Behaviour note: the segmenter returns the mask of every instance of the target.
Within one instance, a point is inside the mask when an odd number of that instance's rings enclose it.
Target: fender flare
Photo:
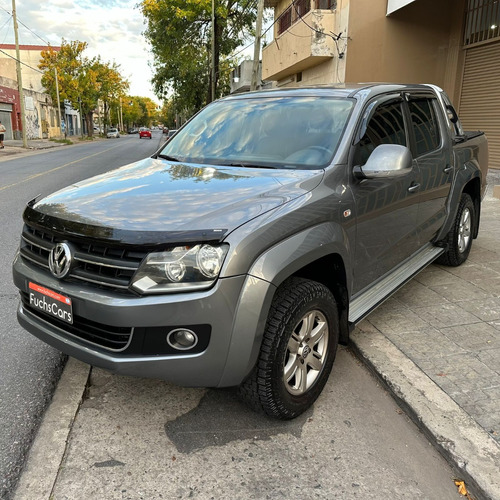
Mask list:
[[[277,288],[282,282],[302,268],[323,257],[333,254],[339,254],[345,265],[348,261],[348,239],[341,226],[328,222],[304,230],[280,242],[263,252],[255,261],[249,271],[243,287],[233,323],[231,340],[223,373],[219,383],[219,387],[238,385],[249,375],[257,360],[269,311]],[[351,275],[346,268],[346,276]]]

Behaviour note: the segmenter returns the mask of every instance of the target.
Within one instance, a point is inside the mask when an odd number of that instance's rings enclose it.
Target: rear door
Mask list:
[[[418,165],[420,175],[419,204],[417,221],[419,240],[422,245],[432,240],[444,223],[446,216],[446,203],[450,190],[453,177],[452,152],[449,135],[445,133],[446,125],[437,97],[431,93],[410,93],[406,94],[409,116],[412,154]]]

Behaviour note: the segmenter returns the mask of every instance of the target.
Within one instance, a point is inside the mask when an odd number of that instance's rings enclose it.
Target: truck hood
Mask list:
[[[156,244],[169,241],[220,240],[235,228],[256,217],[310,191],[318,185],[323,175],[323,171],[273,169],[238,167],[225,167],[175,163],[160,159],[148,158],[72,185],[28,206],[24,215],[26,221],[72,235],[107,239],[128,243]]]

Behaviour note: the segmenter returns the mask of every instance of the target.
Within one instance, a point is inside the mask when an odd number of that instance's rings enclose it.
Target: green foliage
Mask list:
[[[147,97],[131,96],[126,96],[122,98],[122,105],[123,123],[126,128],[145,126],[150,127],[158,121],[157,105],[153,100]],[[111,114],[113,118],[115,115]]]
[[[87,42],[74,41],[67,42],[63,39],[59,50],[50,48],[41,52],[41,59],[39,67],[44,73],[42,77],[42,83],[52,98],[53,102],[57,102],[55,74],[57,68],[57,79],[61,102],[65,99],[70,101],[74,109],[81,109],[83,114],[86,118],[89,135],[93,134],[92,115],[100,100],[104,102],[105,112],[105,125],[109,122],[106,111],[112,106],[119,102],[120,97],[125,93],[129,86],[128,82],[121,77],[119,65],[105,63],[98,57],[90,59],[82,55],[87,47]]]
[[[146,20],[147,28],[144,35],[150,42],[155,61],[153,83],[156,94],[161,98],[165,98],[173,93],[176,98],[176,109],[187,111],[191,114],[210,101],[211,77],[211,0],[142,0],[140,7]],[[215,0],[215,47],[216,97],[223,95],[228,91],[227,83],[230,65],[227,61],[232,53],[251,32],[256,16],[257,0]]]

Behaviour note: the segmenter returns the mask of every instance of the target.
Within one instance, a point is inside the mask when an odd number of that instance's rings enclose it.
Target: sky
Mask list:
[[[145,37],[142,34],[146,27],[141,13],[137,5],[139,0],[15,0],[17,17],[19,26],[19,45],[44,45],[43,40],[55,46],[60,45],[63,38],[68,41],[77,40],[87,42],[88,46],[84,54],[88,57],[100,56],[103,61],[120,65],[121,75],[130,82],[129,95],[148,97],[159,103],[152,89],[151,80],[153,73],[148,63],[152,60]],[[12,0],[0,0],[0,43],[14,43],[13,23],[11,18],[12,8]],[[30,29],[25,28],[22,23]]]

